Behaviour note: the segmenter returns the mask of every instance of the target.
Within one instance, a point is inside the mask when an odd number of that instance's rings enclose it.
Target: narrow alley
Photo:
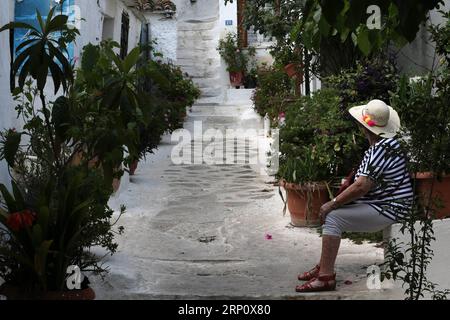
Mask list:
[[[117,253],[104,261],[112,269],[103,282],[97,278],[94,286],[98,299],[198,299],[206,297],[216,299],[260,298],[279,299],[374,299],[383,292],[377,290],[368,290],[366,286],[366,267],[383,261],[383,250],[372,244],[357,245],[348,240],[343,240],[337,266],[340,288],[337,292],[299,295],[294,291],[297,273],[314,265],[319,257],[320,235],[314,228],[294,228],[290,226],[289,214],[283,217],[282,210],[283,204],[272,177],[261,175],[259,168],[244,164],[220,165],[173,165],[169,158],[174,144],[169,143],[171,137],[165,137],[163,144],[141,164],[128,186],[119,195],[110,201],[117,210],[121,203],[127,203],[127,211],[117,224],[125,227],[125,233],[117,238],[119,249]],[[251,102],[239,101],[240,105],[205,106],[195,104],[188,116],[185,128],[193,128],[193,121],[203,120],[203,129],[252,128],[259,129],[260,124],[251,117],[252,111]]]

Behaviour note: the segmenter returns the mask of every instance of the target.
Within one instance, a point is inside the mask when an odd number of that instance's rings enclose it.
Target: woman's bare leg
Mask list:
[[[340,244],[341,238],[337,236],[323,235],[322,238],[322,250],[320,264],[320,275],[330,275],[334,274],[334,268],[336,259]]]

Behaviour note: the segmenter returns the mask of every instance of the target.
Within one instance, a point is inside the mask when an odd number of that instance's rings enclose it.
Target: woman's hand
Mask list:
[[[327,202],[321,206],[319,213],[320,218],[322,223],[323,224],[327,215],[333,210],[335,209],[335,202],[333,201],[329,201]]]

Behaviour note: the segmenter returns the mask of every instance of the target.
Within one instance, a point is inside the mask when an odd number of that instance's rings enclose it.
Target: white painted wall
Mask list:
[[[171,61],[176,62],[177,58],[177,21],[176,17],[168,19],[163,14],[159,13],[153,13],[149,12],[144,15],[150,24],[150,31],[152,40],[156,40],[155,50],[164,55],[164,59]]]
[[[225,2],[223,0],[219,0],[220,2],[220,16],[219,20],[220,32],[221,37],[223,37],[227,32],[231,32],[236,33],[237,31],[237,2],[231,3],[227,3],[225,6]],[[226,23],[227,19],[232,21],[232,25],[227,27]]]
[[[85,20],[80,22],[80,28],[81,36],[76,39],[75,52],[74,57],[80,57],[81,51],[84,46],[89,43],[97,44],[102,40],[103,18],[104,15],[115,17],[113,37],[114,40],[120,42],[121,20],[122,11],[125,10],[129,13],[130,19],[129,44],[128,48],[131,50],[139,44],[142,23],[133,12],[133,11],[126,7],[121,0],[99,0],[99,2],[92,0],[76,0],[75,3],[79,8],[81,17]],[[7,31],[0,34],[0,130],[7,128],[16,127],[20,126],[20,122],[16,118],[16,113],[14,109],[14,103],[11,96],[9,88],[10,57],[9,50],[9,35]],[[0,15],[0,27],[14,19],[14,6],[15,0],[1,0]],[[10,180],[4,162],[0,162],[0,183],[6,183]],[[54,99],[53,84],[49,78],[45,91],[48,100]]]
[[[433,228],[436,241],[432,243],[431,247],[434,252],[434,256],[427,270],[427,276],[429,280],[439,285],[437,289],[450,289],[450,278],[448,274],[450,270],[450,251],[448,247],[450,243],[450,219],[446,219],[442,220],[435,220],[433,223]],[[408,235],[403,235],[400,231],[401,224],[395,224],[383,231],[385,239],[390,239],[394,238],[399,239],[397,243],[401,242],[406,243],[410,242]],[[421,228],[418,224],[415,228]],[[397,286],[401,286],[400,282]]]
[[[116,41],[120,43],[121,23],[122,12],[125,11],[129,14],[130,20],[129,40],[128,47],[129,51],[138,45],[140,38],[142,23],[134,13],[120,0],[100,0],[99,2],[91,0],[76,0],[75,4],[80,6],[81,16],[85,21],[81,21],[81,26],[80,30],[81,36],[76,41],[75,56],[79,56],[83,47],[89,43],[97,44],[102,41],[103,29],[104,15],[114,19],[113,36],[112,40]]]
[[[219,0],[220,2],[220,17],[219,22],[220,38],[224,38],[228,32],[237,33],[237,27],[238,23],[237,18],[237,0],[232,3],[227,3],[226,6],[224,1]],[[230,83],[229,74],[226,69],[227,65],[223,59],[221,59],[220,77],[222,85],[227,88],[230,87]],[[226,90],[225,93],[225,98],[226,102],[230,97],[229,96],[230,91]],[[232,25],[227,27],[226,22],[227,20],[232,20]]]
[[[12,98],[11,98],[9,81],[10,67],[9,33],[8,30],[4,32],[0,33],[0,130],[11,128],[17,126],[16,115]],[[3,26],[13,20],[14,14],[14,0],[3,0],[0,9],[0,26]],[[9,177],[5,163],[3,160],[0,164],[0,183],[5,183],[9,186]]]
[[[398,55],[398,59],[397,60],[402,72],[412,76],[426,74],[432,67],[434,61],[436,66],[439,59],[434,60],[434,44],[430,40],[430,35],[427,30],[427,26],[422,25],[414,41],[401,49]],[[430,23],[434,25],[443,23],[442,15],[436,10],[432,10],[430,13]],[[450,0],[445,0],[443,6],[441,6],[441,10],[446,11],[450,10]]]

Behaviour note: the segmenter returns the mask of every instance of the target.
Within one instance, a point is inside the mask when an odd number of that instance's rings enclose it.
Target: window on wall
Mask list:
[[[124,12],[122,13],[121,28],[120,49],[120,55],[123,60],[127,55],[128,51],[128,41],[129,35],[130,21],[128,13]]]
[[[36,12],[38,10],[45,21],[47,18],[47,14],[52,7],[57,6],[56,14],[63,14],[69,16],[69,23],[75,23],[74,2],[76,0],[66,0],[60,5],[61,0],[15,0],[15,21],[27,23],[37,28],[40,30]],[[22,29],[14,29],[14,49],[27,38],[26,30]],[[74,51],[73,44],[70,44],[68,49],[69,53],[69,58],[73,58],[73,53]]]

